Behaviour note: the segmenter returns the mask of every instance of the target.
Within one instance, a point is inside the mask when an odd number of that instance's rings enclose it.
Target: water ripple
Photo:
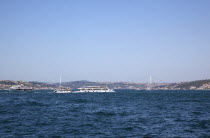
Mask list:
[[[0,91],[0,133],[1,137],[130,137],[151,138],[174,137],[210,137],[210,91],[144,91],[120,90],[115,93],[85,93],[63,94],[55,94],[50,91],[23,92],[12,92]]]

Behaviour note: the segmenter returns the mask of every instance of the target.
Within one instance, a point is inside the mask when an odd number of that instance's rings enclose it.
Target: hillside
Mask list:
[[[65,82],[62,82],[62,86],[70,87],[74,89],[75,89],[86,86],[106,86],[112,89],[146,89],[147,87],[147,83],[136,83],[120,82],[94,82],[83,80],[79,81]],[[59,86],[59,83],[55,83],[54,85]]]
[[[210,79],[206,80],[200,80],[188,82],[184,82],[177,85],[176,88],[183,89],[210,89]]]
[[[51,89],[55,88],[55,85],[46,83],[44,82],[37,82],[33,81],[27,82],[16,81],[6,80],[0,80],[0,89],[8,89],[13,85],[14,85],[22,84],[29,87],[34,87],[36,89]]]
[[[119,82],[94,82],[82,80],[82,81],[63,82],[62,81],[62,86],[69,87],[73,89],[75,89],[86,86],[106,86],[112,89],[140,89],[144,90],[149,88],[155,90],[178,90],[197,89],[210,89],[210,79],[206,80],[200,80],[188,82],[176,83],[154,83],[151,85],[146,84],[148,83],[137,83]],[[51,84],[43,82],[39,82],[32,81],[28,82],[22,82],[23,85],[33,87],[36,89],[53,89],[59,86],[61,84],[57,83]],[[16,85],[22,83],[19,81],[1,80],[0,83],[0,89],[9,89],[12,85]]]

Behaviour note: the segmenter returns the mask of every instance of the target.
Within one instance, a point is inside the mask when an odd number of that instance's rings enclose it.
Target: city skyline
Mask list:
[[[150,75],[156,77],[160,80],[166,82],[178,82],[208,79],[210,78],[210,66],[209,62],[210,48],[210,1],[206,0],[199,1],[197,0],[176,1],[158,0],[141,1],[133,0],[109,0],[103,1],[89,0],[69,1],[65,0],[61,1],[52,1],[46,0],[28,1],[24,0],[16,1],[10,1],[2,0],[0,3],[0,16],[1,20],[0,25],[0,35],[1,39],[0,44],[0,48],[1,80],[14,80],[50,82],[58,82],[60,74],[63,81],[87,80],[90,81],[109,82],[122,81],[127,82],[131,81],[142,82],[148,80]]]

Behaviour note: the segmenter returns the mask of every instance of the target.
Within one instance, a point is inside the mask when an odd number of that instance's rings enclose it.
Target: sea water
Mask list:
[[[210,137],[210,91],[201,90],[201,91],[188,90],[180,91],[157,91],[118,90],[114,93],[53,93],[53,91],[39,90],[32,92],[16,92],[0,91],[0,137],[141,137],[149,137],[153,138],[166,137]]]

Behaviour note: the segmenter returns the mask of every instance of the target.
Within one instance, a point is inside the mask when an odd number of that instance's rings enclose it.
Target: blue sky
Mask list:
[[[148,80],[150,75],[164,82],[175,82],[205,79],[210,79],[210,0],[108,0],[8,0],[0,0],[0,63],[1,67],[0,76],[2,80],[19,80],[28,81],[32,80],[54,82],[58,81],[61,74],[64,81],[84,80],[97,81],[127,81],[144,82]]]

